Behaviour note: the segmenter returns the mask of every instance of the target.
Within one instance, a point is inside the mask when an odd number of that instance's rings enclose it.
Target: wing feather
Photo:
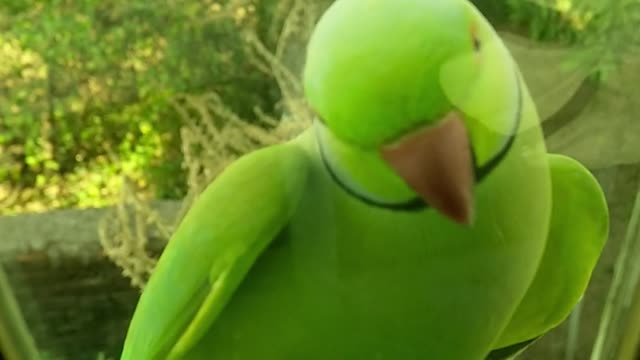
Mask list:
[[[121,360],[159,359],[172,358],[178,356],[196,343],[212,324],[260,254],[276,236],[294,212],[305,184],[308,162],[305,153],[293,144],[281,144],[259,150],[244,156],[231,165],[200,195],[179,226],[164,251],[140,299],[130,324]]]

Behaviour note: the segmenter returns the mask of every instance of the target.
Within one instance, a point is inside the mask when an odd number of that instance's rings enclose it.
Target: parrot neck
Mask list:
[[[404,181],[383,161],[378,152],[373,149],[362,149],[346,143],[337,137],[321,122],[315,121],[315,131],[317,138],[319,152],[325,167],[334,182],[349,194],[370,205],[379,207],[402,210],[422,210],[426,205]]]

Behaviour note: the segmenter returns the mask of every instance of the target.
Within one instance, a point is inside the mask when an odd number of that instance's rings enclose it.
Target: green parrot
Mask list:
[[[564,320],[583,294],[608,234],[608,212],[603,194],[594,177],[576,160],[547,153],[536,110],[515,61],[485,18],[466,0],[336,0],[320,19],[309,41],[303,77],[306,99],[317,116],[313,125],[293,140],[249,153],[231,164],[198,198],[167,245],[133,315],[122,353],[123,360],[187,359],[262,360],[335,359],[404,359],[475,360],[509,358]]]

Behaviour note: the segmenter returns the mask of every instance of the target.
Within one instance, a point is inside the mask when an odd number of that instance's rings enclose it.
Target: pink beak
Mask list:
[[[473,220],[473,191],[474,175],[470,147],[470,141],[461,117],[457,112],[450,112],[434,127],[425,128],[409,134],[393,144],[384,146],[380,151],[383,158],[427,204],[445,216],[456,222],[467,225],[471,224]]]

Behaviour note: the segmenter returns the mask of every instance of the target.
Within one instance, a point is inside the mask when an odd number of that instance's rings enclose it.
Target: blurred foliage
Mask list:
[[[640,48],[640,34],[637,30],[640,23],[640,1],[634,0],[505,0],[508,7],[507,16],[512,27],[526,29],[527,35],[533,39],[544,42],[551,42],[562,43],[575,47],[578,51],[573,65],[580,66],[588,62],[598,76],[607,76],[618,68],[629,55],[637,55]]]
[[[509,18],[514,26],[520,26],[526,28],[529,36],[536,40],[545,41],[563,42],[573,44],[577,42],[588,32],[584,31],[591,25],[594,18],[594,13],[589,7],[584,4],[586,0],[507,0],[506,2],[509,9]]]
[[[56,0],[40,1],[14,0],[0,3],[0,212],[37,211],[48,208],[98,206],[113,202],[117,197],[120,185],[119,175],[127,175],[151,196],[176,199],[186,193],[179,134],[180,120],[170,101],[180,94],[213,91],[219,94],[230,108],[244,116],[250,117],[256,105],[270,113],[279,96],[277,86],[245,56],[244,30],[259,27],[268,17],[269,1],[168,1],[161,6],[154,2],[141,1]]]

